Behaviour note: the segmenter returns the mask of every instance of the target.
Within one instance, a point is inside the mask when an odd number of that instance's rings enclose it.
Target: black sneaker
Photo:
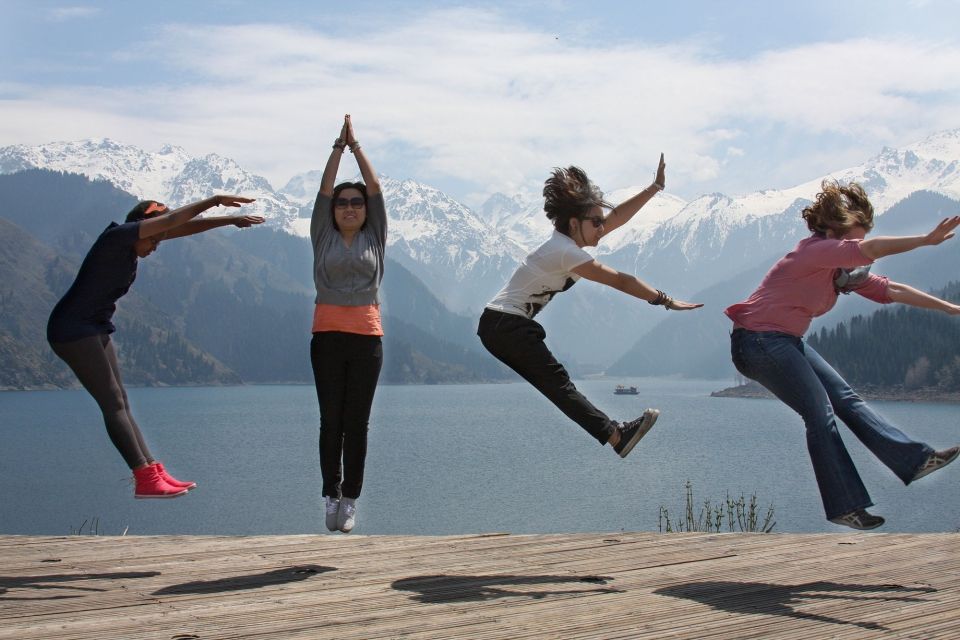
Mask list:
[[[956,459],[960,453],[960,446],[956,446],[948,449],[933,452],[915,474],[911,481],[915,481],[945,466]]]
[[[641,417],[637,419],[623,424],[617,427],[620,437],[618,444],[613,447],[615,452],[622,458],[625,458],[644,435],[653,427],[659,416],[659,410],[653,409],[647,409]]]
[[[841,525],[860,530],[868,530],[876,528],[884,524],[885,522],[884,518],[870,514],[864,509],[863,508],[829,520],[830,522]]]

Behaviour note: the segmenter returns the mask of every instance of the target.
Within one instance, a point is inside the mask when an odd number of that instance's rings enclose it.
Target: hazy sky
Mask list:
[[[787,187],[866,160],[885,146],[903,146],[942,129],[960,128],[960,0],[767,1],[627,2],[623,1],[413,2],[174,1],[58,2],[0,0],[0,146],[105,137],[155,150],[170,142],[197,156],[212,152],[231,157],[281,188],[295,173],[322,167],[346,111],[352,114],[359,138],[380,173],[429,183],[474,206],[494,191],[537,193],[551,166],[579,164],[606,190],[649,182],[660,150],[667,154],[669,190],[688,199],[714,190],[733,195],[769,187]]]

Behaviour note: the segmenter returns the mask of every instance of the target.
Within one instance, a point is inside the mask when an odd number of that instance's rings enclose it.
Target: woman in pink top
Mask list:
[[[873,226],[873,208],[863,188],[854,182],[844,186],[825,180],[815,202],[802,211],[811,234],[772,267],[754,293],[745,301],[731,306],[724,312],[735,322],[730,342],[733,362],[739,373],[760,383],[804,418],[807,443],[828,521],[858,529],[874,529],[885,521],[865,510],[873,504],[838,433],[836,418],[840,418],[869,450],[907,485],[956,459],[960,447],[936,451],[926,444],[911,439],[870,408],[827,362],[802,339],[812,320],[833,308],[840,293],[854,292],[881,304],[896,302],[958,315],[959,306],[869,272],[869,266],[878,258],[938,244],[954,236],[960,217],[945,218],[933,231],[923,236],[865,238]]]

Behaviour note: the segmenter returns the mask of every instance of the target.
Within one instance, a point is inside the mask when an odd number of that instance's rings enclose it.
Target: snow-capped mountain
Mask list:
[[[264,215],[271,226],[288,227],[299,214],[299,207],[281,194],[276,193],[266,179],[246,171],[233,160],[212,153],[200,158],[190,157],[182,148],[166,145],[157,152],[150,152],[108,139],[89,139],[76,142],[58,142],[31,147],[17,145],[0,148],[0,173],[9,173],[29,168],[41,168],[82,174],[92,179],[105,180],[140,199],[156,199],[175,207],[219,193],[234,193],[256,198],[256,202],[243,209],[247,213]],[[210,211],[210,215],[217,215],[217,209]]]
[[[412,180],[381,178],[381,185],[387,202],[390,228],[389,245],[392,257],[402,263],[429,286],[435,294],[453,309],[462,311],[479,309],[501,288],[526,253],[525,249],[495,227],[487,223],[466,206],[450,198],[440,191]]]
[[[681,299],[780,255],[808,232],[798,215],[820,188],[820,177],[786,189],[766,190],[735,197],[718,193],[704,195],[687,202],[668,193],[657,194],[628,224],[603,240],[594,254],[611,266],[634,274]],[[522,257],[548,237],[553,227],[542,211],[542,197],[494,195],[476,212],[434,188],[414,181],[382,178],[391,226],[389,254],[423,280],[447,306],[458,311],[477,310],[504,284]],[[246,172],[233,161],[214,154],[194,159],[177,147],[167,146],[153,153],[106,139],[25,147],[21,145],[0,148],[0,174],[35,167],[73,172],[104,179],[137,196],[155,198],[177,205],[217,192],[237,192],[258,197],[257,206],[273,224],[293,234],[306,236],[310,220],[298,217],[300,211],[310,209],[321,176],[319,169],[293,177],[278,193],[265,179]],[[844,182],[856,180],[864,184],[879,215],[912,193],[926,189],[960,200],[960,129],[942,132],[899,150],[886,148],[863,164],[825,174]],[[605,361],[621,347],[624,321],[637,336],[663,317],[617,293],[586,283],[557,301],[558,311],[543,320],[558,336],[587,331],[593,339],[568,341],[568,354],[583,361]],[[606,199],[621,203],[643,187],[612,190]],[[568,303],[576,308],[575,312],[560,311]]]
[[[40,168],[72,172],[107,181],[139,198],[157,199],[176,206],[219,193],[236,193],[256,198],[256,202],[243,210],[265,215],[270,225],[296,235],[308,236],[309,219],[300,217],[301,210],[310,211],[322,173],[317,170],[296,176],[289,181],[282,192],[276,192],[266,179],[246,171],[233,160],[213,154],[194,159],[179,147],[166,146],[156,153],[107,139],[92,139],[78,142],[53,143],[32,147],[21,145],[0,148],[0,173],[8,173],[28,168]],[[481,307],[501,287],[524,254],[524,250],[465,206],[433,188],[410,180],[400,181],[383,177],[382,183],[390,221],[389,245],[392,257],[403,264],[422,280],[452,309],[473,311]]]
[[[724,280],[770,256],[781,254],[808,233],[799,215],[819,191],[822,179],[832,178],[844,183],[857,180],[865,187],[880,219],[878,228],[882,229],[882,214],[911,194],[923,190],[940,193],[955,199],[960,198],[960,130],[950,130],[933,135],[902,150],[885,148],[876,156],[857,166],[833,172],[791,188],[779,190],[764,190],[737,197],[715,194],[704,195],[686,204],[676,214],[667,216],[641,234],[600,251],[613,266],[640,274],[655,283],[662,282],[679,295],[687,295],[715,281]],[[665,195],[661,194],[646,206],[651,206]],[[637,216],[642,219],[646,208]]]

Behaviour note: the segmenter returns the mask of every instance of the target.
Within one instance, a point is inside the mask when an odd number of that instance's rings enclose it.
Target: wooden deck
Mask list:
[[[476,640],[534,638],[646,638],[749,639],[960,638],[960,534],[616,534],[492,535],[442,537],[286,536],[242,537],[44,537],[0,536],[0,639],[161,639],[166,640],[258,638],[468,638]]]

